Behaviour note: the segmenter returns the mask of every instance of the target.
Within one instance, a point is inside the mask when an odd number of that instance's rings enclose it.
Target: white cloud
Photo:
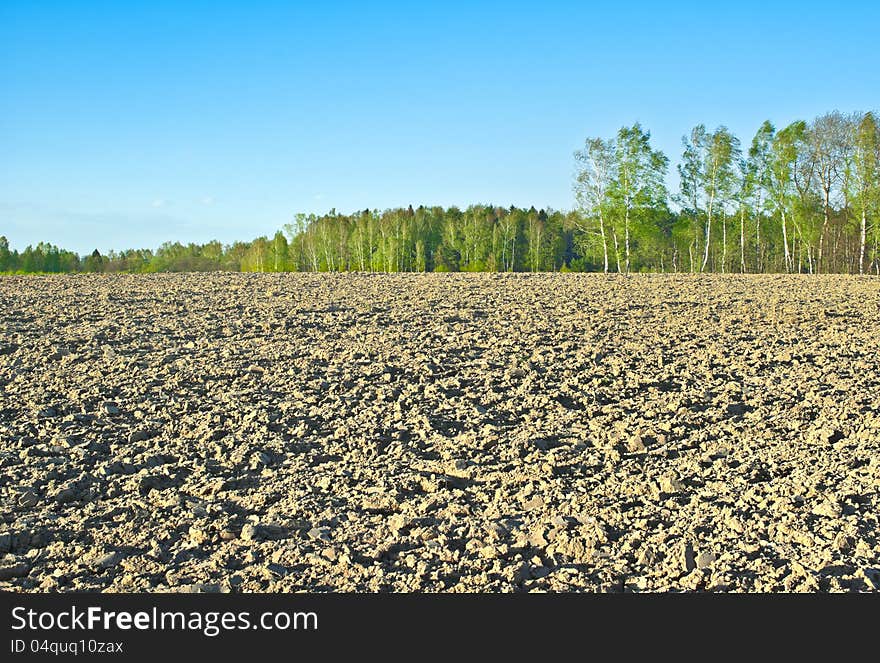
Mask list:
[[[160,208],[164,207],[168,205],[168,200],[164,199],[159,198],[161,199],[156,199],[152,201],[151,206],[154,208]]]
[[[206,196],[201,199],[201,203],[204,205],[209,206],[214,204],[215,200],[213,196]]]

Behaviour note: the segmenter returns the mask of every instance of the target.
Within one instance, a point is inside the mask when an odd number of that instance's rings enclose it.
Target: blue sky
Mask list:
[[[153,248],[165,240],[193,241],[249,239],[276,231],[297,212],[479,203],[571,208],[572,154],[588,135],[611,136],[621,125],[640,121],[675,163],[682,136],[695,124],[728,125],[746,144],[764,118],[780,125],[831,110],[864,110],[880,108],[880,51],[876,44],[880,10],[875,3],[740,2],[717,8],[711,3],[462,2],[424,3],[382,2],[100,2],[4,0],[0,3],[0,231],[18,248],[44,239],[80,252],[141,246]]]

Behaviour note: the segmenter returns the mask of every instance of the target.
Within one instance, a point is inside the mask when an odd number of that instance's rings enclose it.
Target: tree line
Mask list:
[[[216,240],[204,244],[192,243],[185,245],[178,242],[166,242],[157,249],[130,249],[102,254],[97,250],[84,256],[59,248],[53,244],[42,242],[34,246],[28,246],[21,252],[11,249],[6,237],[0,235],[0,273],[64,273],[79,272],[96,273],[101,272],[120,273],[183,272],[210,271],[273,271],[264,268],[261,257],[268,242],[265,237],[249,242],[237,242],[225,246]],[[277,271],[286,271],[294,268],[288,260],[281,264],[276,261]],[[280,240],[286,247],[286,241],[279,231]]]
[[[612,139],[590,138],[575,156],[578,166],[574,191],[584,222],[584,238],[592,238],[595,253],[601,255],[602,270],[629,271],[632,260],[642,269],[646,264],[664,270],[664,261],[674,271],[703,272],[880,272],[880,130],[874,113],[845,114],[835,111],[816,118],[811,122],[797,121],[778,131],[769,121],[762,124],[746,149],[724,125],[712,131],[700,124],[682,139],[683,150],[678,167],[679,191],[668,192],[664,183],[669,160],[650,146],[650,134],[637,125],[622,128]],[[672,201],[678,210],[671,214],[666,207]],[[643,242],[646,235],[655,241]]]
[[[651,134],[637,123],[620,129],[612,138],[590,137],[574,155],[573,191],[576,203],[572,211],[480,205],[467,207],[413,207],[316,215],[299,214],[273,236],[225,245],[215,241],[202,244],[165,243],[155,251],[140,249],[82,256],[42,243],[18,253],[0,236],[0,272],[325,271],[401,272],[498,271],[710,272],[880,273],[880,127],[875,113],[842,113],[834,111],[808,121],[796,121],[780,130],[765,121],[746,147],[724,126],[711,130],[700,124],[682,138],[678,190],[668,191],[669,158],[651,145]]]

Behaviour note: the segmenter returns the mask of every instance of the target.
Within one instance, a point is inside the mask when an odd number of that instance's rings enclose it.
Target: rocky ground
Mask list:
[[[201,275],[0,277],[0,589],[19,591],[875,591],[880,590],[880,281],[871,278],[782,276],[412,275]]]

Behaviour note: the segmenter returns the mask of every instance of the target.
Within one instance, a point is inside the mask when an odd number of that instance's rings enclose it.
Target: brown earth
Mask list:
[[[0,285],[0,589],[36,591],[851,591],[880,590],[880,281],[871,278],[782,276],[423,275],[202,275],[4,277]]]

